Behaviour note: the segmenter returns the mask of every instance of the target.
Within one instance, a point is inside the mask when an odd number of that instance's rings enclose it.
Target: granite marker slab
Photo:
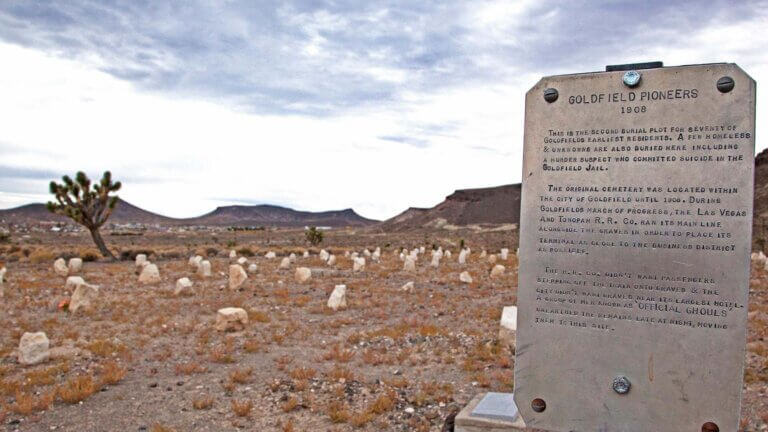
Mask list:
[[[738,426],[745,350],[753,192],[755,112],[755,82],[735,64],[712,64],[638,70],[639,76],[623,71],[545,77],[527,93],[521,217],[517,344],[515,368],[515,401],[528,427],[557,431],[652,432],[735,431]]]

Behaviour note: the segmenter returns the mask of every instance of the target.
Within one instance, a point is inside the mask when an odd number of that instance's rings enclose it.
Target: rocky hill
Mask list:
[[[379,228],[385,231],[403,231],[412,229],[436,227],[447,224],[461,226],[491,224],[495,225],[519,223],[520,211],[521,185],[517,184],[485,188],[457,190],[446,198],[443,202],[430,209],[412,208],[380,224]]]
[[[209,213],[199,217],[184,219],[171,218],[146,211],[121,199],[108,222],[114,224],[137,224],[167,226],[192,225],[215,226],[266,226],[289,227],[320,226],[340,227],[345,226],[364,226],[374,224],[378,221],[363,218],[351,209],[322,212],[305,212],[277,206],[267,205],[241,206],[243,205],[220,207]],[[0,224],[30,224],[69,222],[67,218],[49,213],[43,204],[31,204],[7,210],[0,210]]]

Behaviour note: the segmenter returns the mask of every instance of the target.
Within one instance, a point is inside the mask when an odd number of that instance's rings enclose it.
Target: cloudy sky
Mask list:
[[[122,198],[149,210],[176,217],[200,215],[219,205],[272,203],[311,211],[352,208],[367,218],[388,218],[411,206],[434,206],[455,189],[501,185],[520,181],[524,93],[544,75],[602,70],[606,64],[661,60],[667,65],[735,61],[760,83],[768,83],[768,1],[604,1],[592,0],[420,1],[332,0],[326,1],[96,0],[2,0],[0,12],[0,209],[47,200],[47,182],[82,169],[95,177],[108,168],[123,183]],[[768,98],[758,89],[757,150],[768,147],[764,120]]]

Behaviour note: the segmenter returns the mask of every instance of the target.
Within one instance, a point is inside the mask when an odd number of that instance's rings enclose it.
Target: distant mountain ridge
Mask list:
[[[379,222],[361,216],[351,209],[335,211],[315,212],[300,211],[273,205],[256,205],[250,206],[238,205],[219,207],[209,213],[198,217],[178,219],[164,216],[144,210],[121,199],[108,222],[114,224],[136,224],[170,226],[197,225],[208,226],[264,226],[287,227],[322,226],[334,227],[351,226],[367,226]],[[50,213],[43,204],[30,204],[11,209],[0,210],[0,223],[6,224],[67,223],[72,221],[64,217]]]
[[[444,201],[432,208],[410,208],[398,215],[381,223],[378,227],[385,231],[405,231],[413,229],[435,227],[438,222],[458,226],[490,224],[495,225],[519,223],[520,213],[521,183],[493,187],[458,190],[446,197]]]

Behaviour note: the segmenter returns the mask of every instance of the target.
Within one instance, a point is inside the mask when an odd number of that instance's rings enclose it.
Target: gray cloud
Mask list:
[[[44,1],[13,1],[0,4],[0,40],[42,49],[67,57],[92,60],[94,55],[101,59],[96,66],[115,77],[132,82],[142,89],[225,100],[250,112],[325,115],[369,105],[394,102],[404,90],[437,92],[442,88],[500,79],[521,69],[557,73],[579,66],[602,67],[606,57],[618,61],[650,38],[672,41],[709,21],[732,22],[750,18],[757,8],[765,8],[765,1],[652,1],[632,2],[598,1],[540,2],[494,32],[467,18],[481,3],[430,1],[305,1],[271,2],[234,1],[220,7],[201,0],[172,2],[75,0],[66,2]]]

